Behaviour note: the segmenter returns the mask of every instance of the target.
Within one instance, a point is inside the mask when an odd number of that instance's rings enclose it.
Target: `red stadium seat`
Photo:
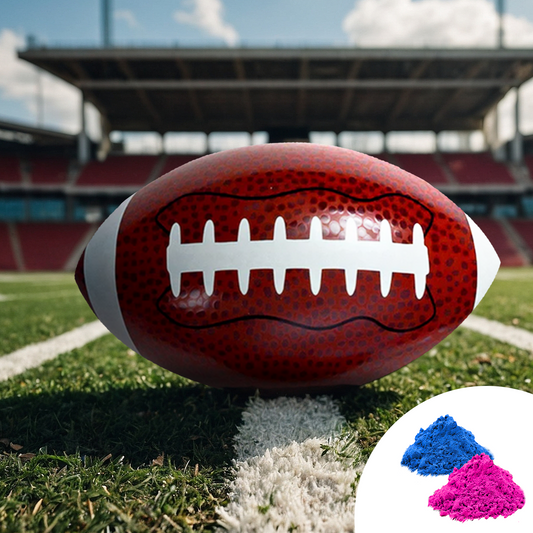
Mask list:
[[[4,223],[0,223],[0,270],[17,270],[17,266],[9,235],[8,225]]]
[[[448,184],[449,182],[444,171],[435,159],[433,154],[416,154],[396,153],[394,156],[401,168],[423,179],[433,185],[437,185]]]
[[[528,248],[532,257],[533,257],[533,220],[514,220],[510,222]]]
[[[490,154],[486,153],[443,153],[442,155],[449,168],[459,183],[466,185],[500,185],[515,184],[516,182],[505,165],[494,160]]]
[[[31,170],[31,181],[36,184],[61,184],[67,182],[69,161],[66,157],[33,157],[30,162]]]
[[[20,161],[18,157],[6,155],[7,156],[0,156],[0,182],[17,183],[22,181],[22,175],[20,165]]]
[[[529,171],[529,174],[532,179],[533,179],[533,155],[527,155],[524,157],[524,161]]]
[[[112,186],[132,186],[141,187],[148,181],[159,156],[145,155],[117,155],[115,156],[109,156],[104,162],[93,161],[89,162],[82,170],[76,182],[77,186],[101,187]]]
[[[63,223],[59,224],[49,223],[18,223],[17,227],[25,268],[29,270],[62,270],[77,246],[87,234],[91,226],[85,223]]]

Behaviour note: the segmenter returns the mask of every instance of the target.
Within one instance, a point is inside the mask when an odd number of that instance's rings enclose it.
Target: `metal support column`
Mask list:
[[[89,138],[87,134],[86,127],[85,104],[85,99],[83,93],[81,98],[80,113],[80,119],[81,125],[80,132],[78,135],[78,163],[82,165],[86,164],[90,158],[90,147]]]
[[[520,91],[518,87],[515,90],[516,97],[515,104],[515,134],[511,144],[511,161],[517,164],[521,163],[523,159],[523,139],[520,128]]]
[[[498,0],[497,4],[498,6],[498,22],[499,20],[498,28],[498,32],[497,45],[499,49],[504,48],[504,0]]]

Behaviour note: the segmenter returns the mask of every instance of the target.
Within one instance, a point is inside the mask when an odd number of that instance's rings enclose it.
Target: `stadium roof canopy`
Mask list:
[[[519,86],[533,76],[533,50],[517,49],[460,49],[254,48],[139,48],[73,49],[31,48],[19,53],[20,57],[80,88],[86,99],[97,107],[108,122],[109,130],[166,132],[171,131],[270,131],[299,129],[303,131],[361,131],[472,130],[481,129],[485,115],[511,88]]]
[[[0,142],[15,143],[23,145],[34,145],[46,147],[63,146],[76,146],[76,136],[71,134],[43,128],[39,127],[34,127],[24,124],[0,120]]]

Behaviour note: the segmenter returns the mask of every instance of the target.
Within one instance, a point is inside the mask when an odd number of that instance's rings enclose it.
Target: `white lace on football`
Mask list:
[[[239,288],[243,295],[248,293],[251,270],[273,270],[275,291],[280,295],[284,290],[286,270],[291,269],[308,270],[311,291],[315,296],[319,293],[322,281],[322,271],[330,269],[344,270],[346,291],[350,296],[355,293],[358,270],[380,272],[380,287],[382,296],[387,297],[390,291],[393,272],[414,275],[415,294],[419,300],[423,297],[426,285],[426,277],[429,273],[429,258],[422,228],[418,223],[413,226],[413,244],[393,243],[390,223],[385,219],[380,224],[380,241],[363,241],[358,239],[357,224],[353,218],[348,218],[345,230],[345,239],[330,240],[323,239],[322,224],[317,216],[311,220],[309,239],[287,239],[285,220],[280,216],[275,220],[273,240],[251,240],[248,219],[241,219],[236,242],[215,242],[215,227],[212,220],[206,221],[202,243],[181,243],[181,227],[177,222],[172,226],[167,254],[167,267],[170,277],[172,294],[177,297],[181,291],[181,277],[183,273],[202,272],[205,292],[212,296],[214,289],[215,271],[237,271]]]

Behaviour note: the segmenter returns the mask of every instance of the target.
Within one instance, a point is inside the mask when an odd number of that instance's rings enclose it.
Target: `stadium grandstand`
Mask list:
[[[525,266],[533,261],[533,139],[521,137],[518,125],[515,138],[506,145],[498,142],[488,120],[503,97],[533,77],[533,57],[531,50],[505,49],[231,48],[52,48],[32,46],[19,53],[19,57],[81,89],[82,132],[72,135],[0,121],[0,270],[70,270],[99,223],[133,192],[174,168],[191,160],[198,154],[132,154],[110,141],[112,132],[155,132],[162,137],[173,132],[266,132],[269,142],[308,141],[315,132],[330,132],[340,145],[351,148],[350,134],[380,134],[384,139],[382,150],[374,154],[432,183],[473,217],[490,238],[505,266]],[[397,132],[433,132],[436,150],[429,153],[388,149],[387,137]],[[484,149],[447,151],[438,140],[449,132],[483,132]],[[84,102],[91,102],[100,112],[104,139],[96,146],[85,133]]]

